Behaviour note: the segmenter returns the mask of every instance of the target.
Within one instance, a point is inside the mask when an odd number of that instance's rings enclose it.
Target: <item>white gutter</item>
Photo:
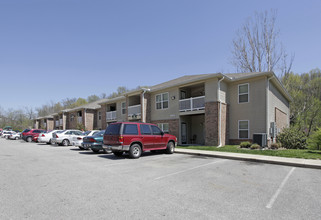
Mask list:
[[[150,91],[150,89],[146,88],[141,88],[143,89],[142,98],[142,122],[146,122],[145,117],[145,109],[144,106],[145,108],[144,94],[148,91]]]
[[[218,147],[222,147],[221,134],[221,107],[220,92],[220,84],[222,80],[224,80],[225,77],[223,75],[223,78],[218,81],[218,88],[217,95],[217,99],[219,103],[219,121],[218,125],[219,129],[219,143]]]
[[[267,137],[269,137],[270,136],[269,131],[269,92],[270,84],[270,80],[274,78],[274,75],[272,76],[267,79],[266,90],[266,127]]]

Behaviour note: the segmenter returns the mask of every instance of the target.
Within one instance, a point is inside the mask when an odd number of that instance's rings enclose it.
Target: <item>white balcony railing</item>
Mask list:
[[[140,105],[129,106],[128,109],[128,115],[129,119],[140,119],[141,117],[141,105],[139,104]]]
[[[81,124],[82,124],[82,117],[78,117],[77,120],[78,123]]]
[[[116,111],[109,111],[111,112],[106,112],[106,119],[107,121],[116,120],[117,114],[116,116]]]
[[[205,109],[205,96],[199,96],[201,97],[197,97],[185,99],[179,101],[179,109],[181,112],[188,111],[202,110]]]
[[[63,124],[63,119],[59,119],[59,125],[62,126]]]

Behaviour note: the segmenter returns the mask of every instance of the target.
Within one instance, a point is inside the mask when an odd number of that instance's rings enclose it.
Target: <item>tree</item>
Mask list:
[[[90,95],[92,96],[88,96],[87,99],[88,103],[90,103],[96,101],[100,99],[97,95]]]
[[[275,24],[277,15],[276,11],[271,10],[269,14],[268,10],[263,13],[256,13],[253,19],[249,18],[243,26],[238,30],[236,38],[233,40],[233,44],[232,55],[233,53],[232,63],[237,69],[240,72],[254,72],[275,71],[279,70],[282,76],[290,72],[294,57],[293,54],[288,62],[288,55],[283,48],[282,44],[278,42],[279,31],[276,29]]]

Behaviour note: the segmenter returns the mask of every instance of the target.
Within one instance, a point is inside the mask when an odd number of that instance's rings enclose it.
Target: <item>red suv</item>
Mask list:
[[[174,153],[174,150],[177,143],[177,139],[174,135],[165,134],[160,128],[153,124],[146,123],[126,122],[119,123],[113,123],[108,126],[105,132],[103,142],[104,143],[103,148],[109,151],[111,150],[116,156],[121,156],[124,152],[128,152],[131,158],[139,158],[144,151],[163,150],[170,154]]]
[[[45,132],[45,130],[39,129],[30,129],[32,130],[27,129],[29,130],[25,129],[27,130],[23,131],[22,135],[22,139],[26,141],[27,142],[31,142],[34,138],[39,136],[39,134]]]

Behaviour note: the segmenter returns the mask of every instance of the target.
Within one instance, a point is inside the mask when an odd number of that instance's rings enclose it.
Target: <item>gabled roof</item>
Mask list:
[[[98,103],[102,101],[100,100],[99,100],[83,105],[69,110],[68,112],[71,112],[84,109],[91,109],[93,110],[101,108],[101,107]]]

